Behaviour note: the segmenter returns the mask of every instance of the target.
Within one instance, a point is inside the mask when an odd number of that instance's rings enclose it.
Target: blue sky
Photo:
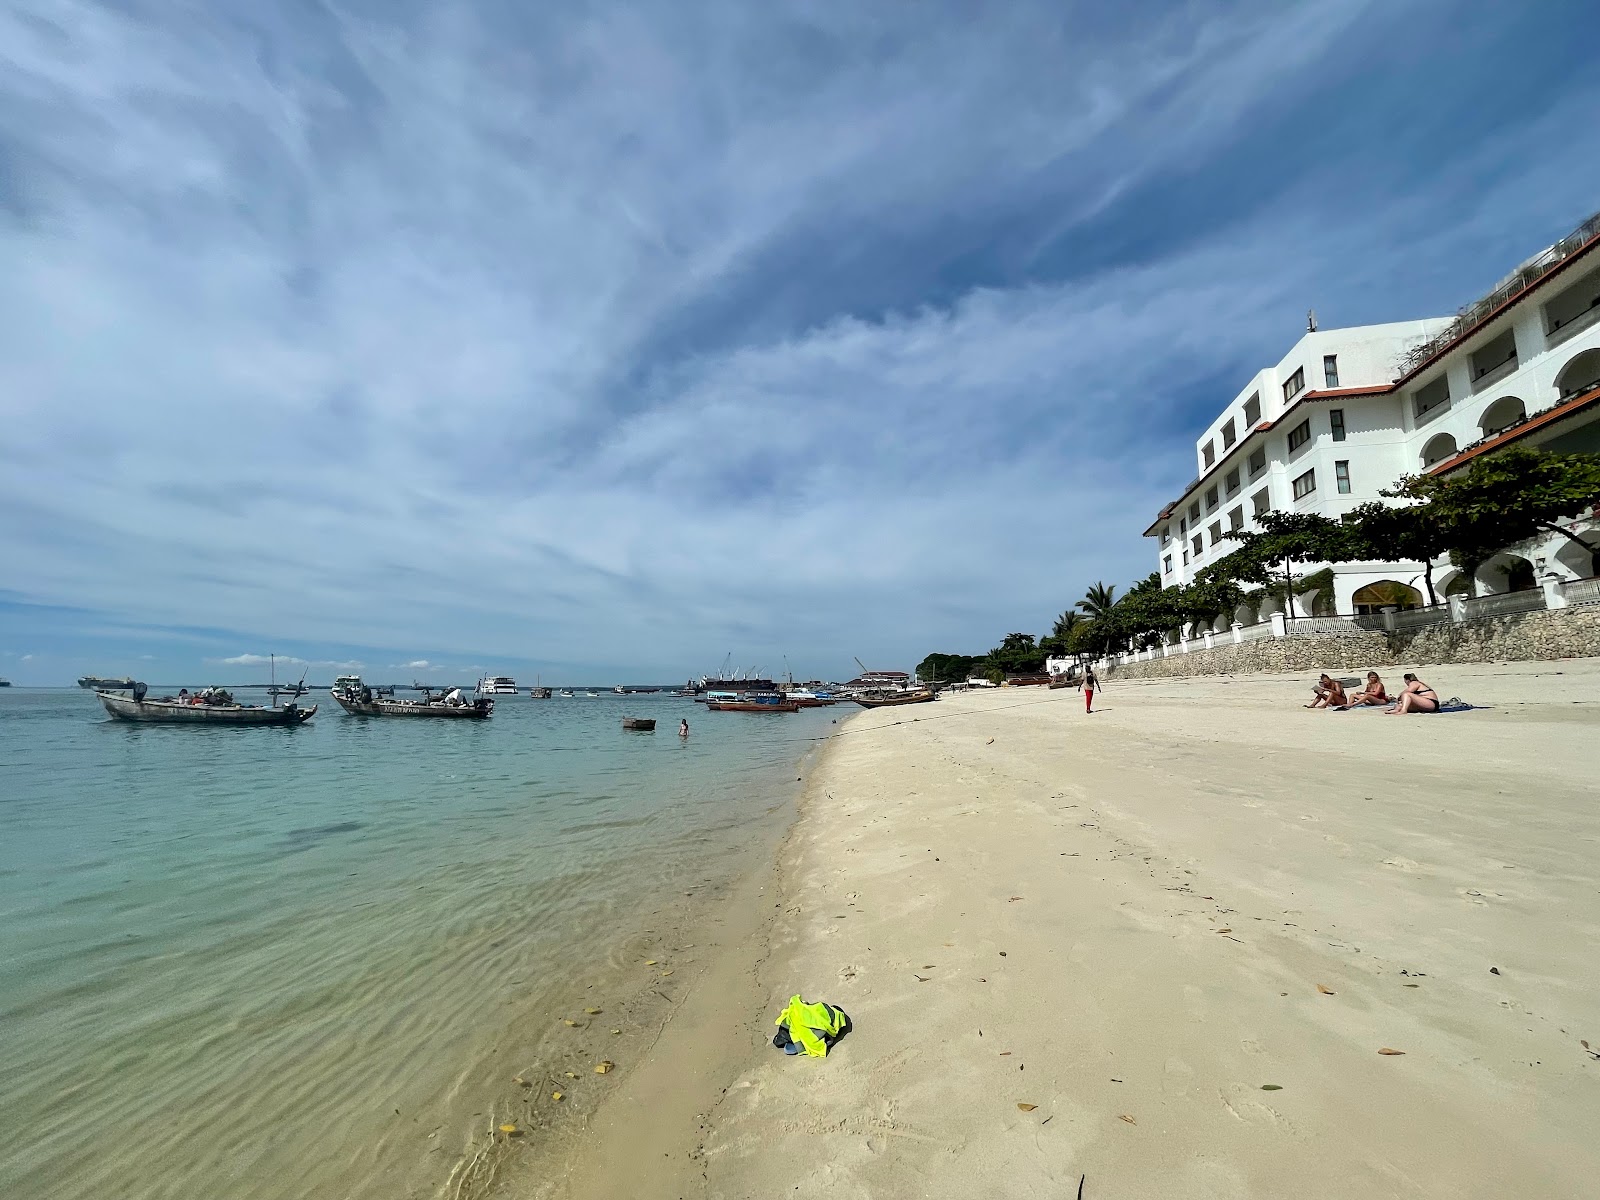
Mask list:
[[[1283,355],[1314,305],[1325,327],[1448,314],[1600,206],[1600,82],[1591,65],[1600,12],[1585,2],[1500,5],[1417,0],[1162,4],[476,4],[409,0],[206,4],[15,0],[0,17],[0,676],[62,684],[87,670],[175,681],[246,677],[267,652],[386,677],[502,671],[548,679],[673,679],[734,663],[839,678],[854,664],[908,668],[930,650],[981,652],[1011,629],[1042,630],[1096,578],[1124,584],[1152,566],[1142,528],[1192,474],[1192,437],[1253,371]]]

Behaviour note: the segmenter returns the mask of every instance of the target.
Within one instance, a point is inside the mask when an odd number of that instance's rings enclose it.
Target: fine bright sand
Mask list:
[[[1600,1195],[1600,802],[1593,766],[1600,720],[1600,660],[1425,669],[1424,680],[1490,709],[1430,717],[1306,711],[1310,676],[1109,683],[1089,717],[1077,691],[997,690],[843,719],[808,782],[802,814],[773,875],[745,882],[743,928],[699,979],[660,1039],[596,1114],[581,1152],[546,1193],[568,1196],[831,1197],[1075,1197],[1082,1177],[1085,1200],[1205,1197],[1578,1197]],[[845,1007],[856,1028],[825,1060],[787,1058],[770,1046],[773,1016],[793,991]]]

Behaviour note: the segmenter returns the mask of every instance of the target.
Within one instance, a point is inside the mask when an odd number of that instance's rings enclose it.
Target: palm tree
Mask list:
[[[1077,603],[1077,607],[1087,614],[1091,619],[1103,617],[1114,606],[1116,588],[1097,581],[1088,590],[1084,598]]]
[[[1070,609],[1061,613],[1055,620],[1051,636],[1064,641],[1085,618],[1079,613]]]

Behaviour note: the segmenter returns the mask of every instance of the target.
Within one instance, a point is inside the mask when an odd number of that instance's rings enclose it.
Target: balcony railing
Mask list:
[[[1600,235],[1600,213],[1596,213],[1548,249],[1520,266],[1502,281],[1491,293],[1464,307],[1438,335],[1405,353],[1399,364],[1399,379],[1442,352],[1490,314],[1542,279],[1563,262]]]

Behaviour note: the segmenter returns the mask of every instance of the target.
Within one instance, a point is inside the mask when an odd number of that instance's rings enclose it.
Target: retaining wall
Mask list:
[[[1342,669],[1360,670],[1398,665],[1540,660],[1600,656],[1600,604],[1475,619],[1459,623],[1444,622],[1412,631],[1386,633],[1365,631],[1342,635],[1271,638],[1240,644],[1227,643],[1210,649],[1117,666],[1107,674],[1129,679]]]

